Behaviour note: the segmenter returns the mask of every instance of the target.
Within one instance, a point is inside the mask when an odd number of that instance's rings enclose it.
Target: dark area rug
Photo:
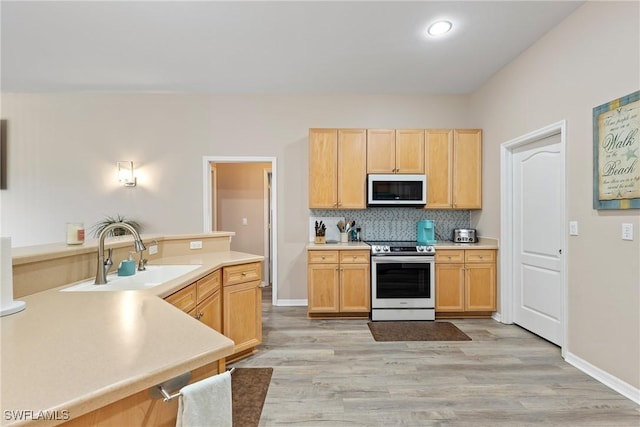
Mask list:
[[[472,339],[450,322],[434,321],[383,321],[381,322],[368,322],[368,326],[375,341],[468,341]]]
[[[232,380],[232,418],[234,427],[258,427],[262,410],[274,368],[236,368],[231,376]]]

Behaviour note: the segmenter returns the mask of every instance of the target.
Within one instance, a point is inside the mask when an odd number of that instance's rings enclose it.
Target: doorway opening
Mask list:
[[[566,352],[567,334],[567,271],[566,264],[567,246],[565,229],[566,219],[566,168],[565,164],[566,122],[562,121],[501,144],[501,236],[500,241],[501,263],[500,267],[501,321],[508,324],[515,323],[559,346],[564,357]]]
[[[265,258],[263,262],[262,285],[265,291],[271,291],[271,303],[277,306],[277,245],[275,245],[277,210],[276,181],[277,183],[276,157],[250,157],[204,156],[203,161],[203,227],[205,232],[218,231],[233,231],[237,234],[231,240],[231,250],[261,255]]]

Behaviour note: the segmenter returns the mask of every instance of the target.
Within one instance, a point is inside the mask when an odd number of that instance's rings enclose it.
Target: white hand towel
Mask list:
[[[216,375],[186,386],[180,390],[179,405],[176,423],[176,427],[232,427],[232,404],[231,375],[229,371]]]

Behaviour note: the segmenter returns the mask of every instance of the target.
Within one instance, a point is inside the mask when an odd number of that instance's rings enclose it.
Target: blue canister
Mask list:
[[[131,260],[125,260],[120,263],[117,271],[117,275],[120,276],[130,276],[135,274],[136,268],[136,264],[135,260],[129,259]]]
[[[435,224],[433,220],[421,220],[417,222],[417,245],[429,245],[434,244],[437,242],[435,238]]]

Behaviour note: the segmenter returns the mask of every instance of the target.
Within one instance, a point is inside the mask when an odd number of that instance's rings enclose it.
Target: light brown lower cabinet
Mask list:
[[[261,267],[261,262],[255,262],[228,266],[214,272],[176,292],[164,299],[234,341],[234,354],[227,357],[226,362],[234,361],[254,353],[256,348],[262,341]]]
[[[223,333],[222,326],[222,318],[221,314],[222,310],[222,305],[221,292],[217,292],[199,303],[195,311],[190,314],[203,323],[221,333]]]
[[[223,332],[222,327],[222,312],[221,279],[221,272],[218,270],[201,279],[196,282],[197,294],[197,304],[196,311],[193,315],[202,322],[212,328],[221,333]]]
[[[161,399],[151,397],[148,388],[137,393],[76,418],[73,413],[69,414],[73,419],[60,425],[67,427],[111,427],[118,426],[141,427],[175,427],[178,408],[178,398],[165,402]],[[191,371],[192,376],[190,384],[224,371],[225,367],[224,363],[215,362]]]
[[[175,306],[214,329],[222,333],[222,310],[221,287],[221,271],[217,270],[203,278],[166,297],[165,300]]]
[[[341,316],[348,317],[368,317],[370,310],[370,273],[369,250],[338,250],[334,251],[320,250],[309,250],[307,271],[308,285],[308,316],[321,318]]]
[[[235,342],[234,354],[227,357],[226,361],[230,362],[254,353],[257,347],[262,341],[262,291],[260,287],[261,281],[261,262],[242,264],[223,268],[223,322],[223,334]]]
[[[435,310],[437,317],[488,317],[496,308],[496,250],[490,249],[469,249],[465,250],[459,249],[437,249],[435,262],[436,300]]]

